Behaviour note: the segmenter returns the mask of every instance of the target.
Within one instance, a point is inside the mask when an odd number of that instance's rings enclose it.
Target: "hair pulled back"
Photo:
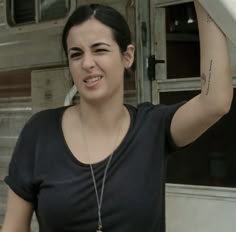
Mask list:
[[[121,52],[125,52],[128,45],[132,43],[131,34],[129,27],[124,17],[117,11],[113,8],[105,5],[97,4],[88,4],[80,6],[76,9],[68,19],[64,27],[62,37],[62,45],[67,58],[68,53],[67,40],[68,35],[71,28],[77,25],[79,25],[88,20],[93,18],[99,21],[105,25],[111,28],[113,38],[116,42],[120,48]]]

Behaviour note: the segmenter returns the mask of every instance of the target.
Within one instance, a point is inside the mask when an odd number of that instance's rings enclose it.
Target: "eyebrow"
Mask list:
[[[72,47],[68,49],[68,53],[71,51],[80,51],[82,50],[78,47]]]
[[[112,46],[108,44],[103,42],[98,42],[96,43],[91,45],[91,48],[100,47],[98,46],[104,45],[110,47]],[[72,47],[68,49],[68,52],[73,51],[81,51],[82,49],[78,47]]]
[[[92,48],[97,47],[103,45],[110,47],[112,46],[108,44],[103,42],[98,42],[94,44],[90,47]]]

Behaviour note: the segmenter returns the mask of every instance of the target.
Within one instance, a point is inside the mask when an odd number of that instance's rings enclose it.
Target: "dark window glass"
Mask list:
[[[67,14],[69,10],[69,1],[61,0],[40,0],[40,16],[41,14],[40,20],[43,21],[51,20],[55,19],[64,18]]]
[[[190,145],[170,156],[167,167],[167,182],[172,183],[196,185],[218,186],[225,187],[236,187],[236,172],[235,137],[236,125],[235,121],[236,115],[236,98],[234,98],[230,112],[221,119],[198,139]],[[185,91],[181,92],[161,93],[161,103],[170,104],[187,100],[198,94],[198,91]]]
[[[171,79],[175,78],[179,78],[196,77],[200,76],[200,53],[199,38],[197,21],[195,9],[193,3],[188,3],[184,4],[180,4],[166,7],[166,37],[167,59],[167,78]]]
[[[33,0],[11,0],[7,2],[7,8],[8,21],[11,26],[26,24],[29,24],[39,22],[48,21],[62,18],[66,17],[70,9],[70,1],[68,0],[37,0],[39,1]]]
[[[35,1],[29,0],[25,0],[19,1],[21,0],[17,0],[13,1],[13,14],[14,20],[13,18],[13,23],[18,24],[30,23],[35,21]]]

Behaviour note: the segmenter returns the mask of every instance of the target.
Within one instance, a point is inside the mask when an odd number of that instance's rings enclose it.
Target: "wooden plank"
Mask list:
[[[0,74],[0,98],[5,97],[24,96],[30,96],[31,94],[30,88],[31,86],[31,82],[30,84],[31,78],[31,70],[16,70],[18,71],[2,72]]]
[[[24,117],[25,116],[14,116],[8,117],[0,116],[0,128],[1,128],[0,132],[0,136],[17,136],[19,134],[23,127],[25,123],[28,119],[28,116]]]
[[[12,153],[12,149],[10,148],[1,148],[0,146],[0,168],[3,168],[8,166],[11,159]]]
[[[29,97],[10,97],[0,98],[0,111],[16,111],[16,107],[17,109],[17,111],[30,111],[31,109],[31,96],[27,96]]]
[[[191,2],[194,0],[152,0],[153,4],[154,3],[159,7],[160,7],[166,6],[179,4]]]
[[[0,136],[0,147],[3,147],[10,148],[15,146],[17,140],[17,136],[7,137],[9,136]]]
[[[32,92],[32,109],[34,113],[41,110],[45,109],[58,107],[63,106],[65,97],[68,92],[72,86],[72,80],[70,76],[67,68],[57,68],[55,69],[50,69],[35,71],[32,72],[32,88],[31,86]]]
[[[152,41],[152,54],[155,54],[155,58],[159,60],[164,60],[164,63],[156,64],[156,72],[155,76],[156,76],[155,80],[163,80],[167,79],[167,66],[166,45],[166,25],[165,21],[166,17],[164,8],[160,8],[152,7],[153,11],[152,19],[152,29],[153,31],[152,36],[153,34]]]
[[[35,31],[41,26],[36,24],[35,30],[24,32],[26,33],[18,33],[14,32],[13,28],[4,32],[4,28],[0,27],[0,70],[5,71],[21,69],[33,68],[45,66],[49,67],[50,66],[61,65],[66,62],[64,62],[64,58],[61,46],[61,39],[62,25],[60,28],[56,25],[49,30],[45,29],[40,31]],[[42,38],[42,34],[44,35]]]
[[[0,197],[6,198],[7,194],[8,188],[7,184],[2,180],[0,180]],[[2,201],[0,201],[0,202],[4,202]]]
[[[7,195],[7,191],[8,187],[7,186],[4,182],[0,180],[0,203],[1,201],[0,208],[0,226],[3,222],[4,216],[6,209]]]
[[[5,13],[4,2],[3,4],[2,0],[0,2],[0,25],[4,23],[5,23]]]
[[[3,180],[7,174],[8,172],[8,167],[0,167],[0,180]]]

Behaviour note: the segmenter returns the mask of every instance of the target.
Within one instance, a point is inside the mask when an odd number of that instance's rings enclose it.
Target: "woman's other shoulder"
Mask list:
[[[49,126],[60,121],[62,115],[66,108],[67,107],[58,107],[60,108],[47,109],[34,113],[25,124],[23,128],[23,131],[30,130],[35,132],[40,129],[48,129]]]

